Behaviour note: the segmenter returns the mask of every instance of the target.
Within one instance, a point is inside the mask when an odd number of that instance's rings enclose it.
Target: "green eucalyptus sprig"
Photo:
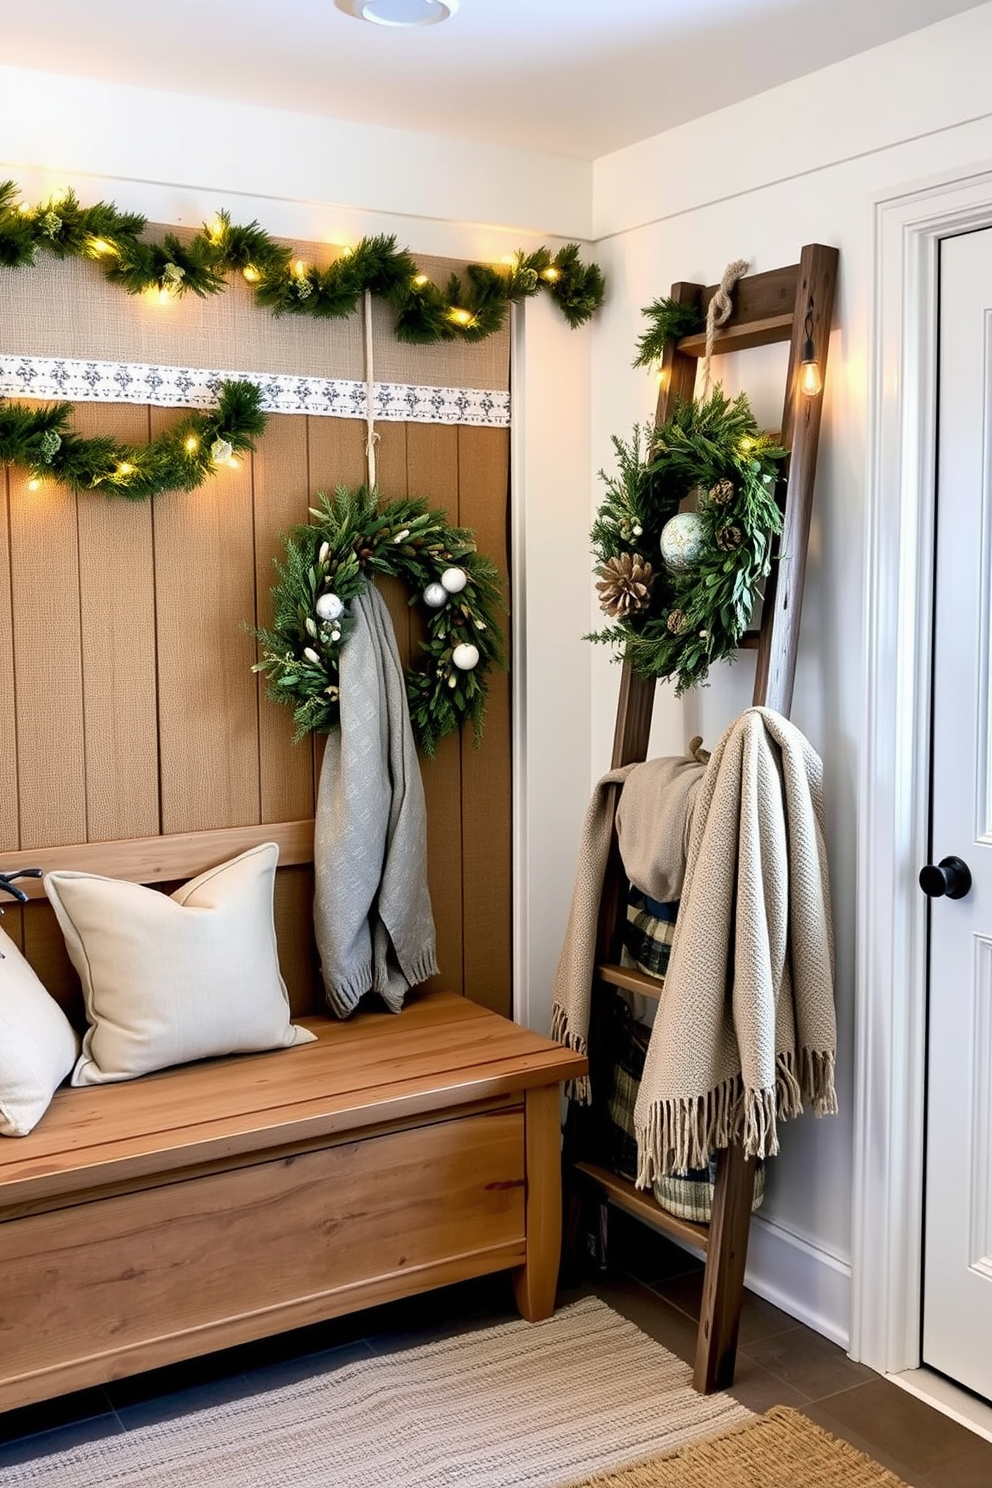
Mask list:
[[[238,454],[250,452],[266,423],[257,386],[248,380],[221,382],[216,410],[186,414],[168,430],[145,445],[125,444],[108,437],[84,438],[72,429],[73,404],[64,402],[36,408],[0,402],[0,464],[26,467],[34,484],[52,480],[75,492],[96,491],[133,500],[146,499],[167,490],[196,490],[219,466],[232,462]]]
[[[788,453],[758,428],[744,393],[730,401],[717,386],[708,402],[681,402],[664,425],[644,431],[635,428],[630,444],[614,436],[618,474],[599,472],[607,487],[591,533],[601,596],[612,623],[585,639],[612,646],[615,660],[626,661],[643,677],[674,680],[677,694],[704,681],[713,662],[734,656],[770,570],[773,538],[782,530],[782,517],[776,498],[780,462]],[[692,492],[700,528],[699,552],[688,571],[669,571],[659,553],[662,530]]]
[[[254,669],[268,678],[270,698],[293,707],[297,740],[309,732],[329,732],[339,722],[339,660],[355,624],[349,607],[375,574],[396,576],[411,589],[410,605],[420,603],[427,620],[427,639],[419,644],[420,658],[406,673],[407,694],[414,734],[423,753],[432,758],[441,739],[470,719],[477,744],[482,735],[489,669],[503,663],[500,578],[496,565],[478,553],[471,531],[449,526],[444,515],[418,498],[403,498],[380,506],[377,493],[363,486],[353,491],[340,486],[333,496],[319,493],[311,524],[296,525],[286,536],[284,557],[275,563],[279,581],[273,589],[274,614],[271,626],[255,630],[262,654]],[[464,669],[453,659],[458,646],[473,646],[479,659]],[[436,585],[446,597],[433,608],[424,603],[424,590]],[[462,586],[449,593],[440,585],[443,576]]]
[[[0,182],[0,267],[19,268],[34,263],[40,251],[62,258],[87,258],[99,264],[108,279],[132,295],[148,293],[165,300],[193,294],[204,298],[224,291],[228,276],[239,272],[251,286],[257,304],[273,313],[337,319],[352,314],[366,291],[387,301],[395,313],[395,333],[401,341],[427,344],[453,340],[478,341],[501,329],[509,305],[546,291],[573,329],[589,320],[602,303],[606,289],[599,265],[582,263],[577,244],[568,244],[553,254],[545,246],[530,254],[518,253],[504,265],[469,264],[464,281],[454,274],[443,289],[419,272],[411,255],[390,236],[367,237],[324,269],[297,257],[292,249],[272,238],[257,222],[238,226],[225,211],[185,242],[172,232],[159,241],[145,240],[146,218],[102,202],[83,208],[73,191],[58,192],[35,207],[22,200],[14,181]]]

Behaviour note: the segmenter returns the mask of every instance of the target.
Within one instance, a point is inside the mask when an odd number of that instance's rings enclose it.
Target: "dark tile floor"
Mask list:
[[[160,1370],[0,1416],[0,1465],[29,1462],[74,1444],[176,1417],[199,1408],[285,1384],[375,1353],[384,1353],[516,1315],[507,1278],[495,1276]],[[775,1404],[791,1405],[893,1470],[913,1488],[991,1488],[992,1445],[845,1356],[841,1349],[749,1292],[744,1305],[734,1396],[758,1413]],[[611,1231],[611,1271],[561,1293],[565,1303],[591,1291],[687,1362],[693,1357],[702,1278],[702,1263],[669,1242],[615,1215]]]

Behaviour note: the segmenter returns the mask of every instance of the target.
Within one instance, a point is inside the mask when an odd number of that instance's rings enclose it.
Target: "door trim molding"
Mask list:
[[[859,917],[856,972],[855,1121],[851,1355],[882,1373],[896,1373],[919,1366],[922,1277],[926,999],[926,902],[915,881],[928,847],[930,723],[929,719],[935,518],[938,251],[941,237],[992,226],[992,167],[936,182],[874,202],[872,279],[869,333],[868,463],[865,538],[865,661],[858,808]]]

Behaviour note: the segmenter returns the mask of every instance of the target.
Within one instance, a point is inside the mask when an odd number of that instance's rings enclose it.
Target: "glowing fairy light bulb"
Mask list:
[[[461,326],[466,327],[472,324],[474,317],[466,310],[457,306],[449,312],[449,319],[454,323]]]
[[[259,270],[253,265],[248,265],[242,271],[244,279],[250,283],[255,283],[259,281],[261,277]]]
[[[191,455],[196,453],[199,448],[199,439],[194,435],[189,435],[184,442],[184,448],[187,453]]]

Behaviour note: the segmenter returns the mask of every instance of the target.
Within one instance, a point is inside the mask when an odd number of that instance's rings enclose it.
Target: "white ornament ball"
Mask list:
[[[669,570],[680,573],[690,570],[700,561],[704,543],[704,528],[702,520],[696,512],[679,512],[668,521],[662,531],[660,541],[661,556]]]
[[[434,582],[428,585],[423,592],[423,598],[425,603],[432,608],[441,608],[446,604],[449,596],[446,590],[441,583]]]
[[[344,610],[344,604],[339,596],[330,591],[319,596],[316,602],[315,607],[318,617],[325,621],[332,622],[340,618]]]
[[[456,567],[447,568],[442,574],[440,582],[447,594],[452,595],[459,593],[467,586],[468,576],[463,569]]]
[[[454,648],[452,655],[453,664],[460,670],[468,671],[474,669],[480,658],[480,651],[470,643],[462,643]]]

